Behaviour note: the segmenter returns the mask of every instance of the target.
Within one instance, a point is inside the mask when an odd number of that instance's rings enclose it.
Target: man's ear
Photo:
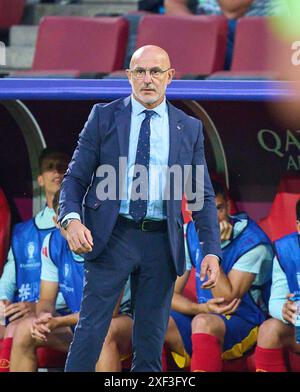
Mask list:
[[[44,180],[42,175],[40,175],[42,174],[38,175],[37,180],[39,186],[42,187],[44,186]]]
[[[168,72],[168,84],[170,84],[174,77],[175,73],[175,69],[170,69]]]
[[[298,232],[299,235],[300,233],[300,222],[298,219],[296,222],[296,228]]]
[[[131,84],[131,77],[132,75],[129,69],[126,69],[125,73],[126,71],[126,75],[130,84]]]

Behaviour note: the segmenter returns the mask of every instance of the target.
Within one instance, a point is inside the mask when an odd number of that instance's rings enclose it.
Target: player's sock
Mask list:
[[[215,336],[203,333],[193,333],[192,336],[192,345],[193,351],[191,363],[191,371],[206,372],[220,372],[222,368],[221,351],[219,340]]]
[[[162,355],[162,370],[163,372],[167,372],[167,351],[165,345],[163,346]]]
[[[10,337],[3,340],[2,347],[2,349],[0,353],[0,372],[9,372],[10,364],[10,359],[11,351],[13,340],[14,339]]]
[[[284,350],[283,348],[278,348],[274,349],[264,348],[257,346],[255,352],[255,362],[256,372],[286,372],[287,370],[285,363]]]
[[[288,354],[290,366],[292,372],[300,372],[300,354],[291,351],[290,350]]]

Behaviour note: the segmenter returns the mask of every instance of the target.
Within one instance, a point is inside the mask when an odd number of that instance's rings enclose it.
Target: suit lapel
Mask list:
[[[168,162],[168,166],[170,167],[177,163],[177,157],[181,146],[181,142],[183,129],[183,125],[182,118],[179,117],[179,113],[175,107],[168,102],[169,115],[170,141],[169,158]]]
[[[115,118],[117,129],[118,138],[119,146],[120,156],[124,157],[128,157],[129,143],[130,130],[131,122],[131,101],[130,96],[121,101],[120,110],[115,111]]]

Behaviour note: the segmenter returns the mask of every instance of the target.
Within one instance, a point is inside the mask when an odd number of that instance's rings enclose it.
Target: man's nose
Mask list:
[[[144,82],[146,83],[150,83],[152,82],[152,78],[149,70],[146,70],[144,78]]]

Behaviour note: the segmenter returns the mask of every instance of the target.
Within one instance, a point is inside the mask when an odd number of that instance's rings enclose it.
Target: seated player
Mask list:
[[[268,290],[270,286],[273,252],[270,241],[261,229],[244,213],[229,216],[229,205],[226,193],[220,184],[213,182],[221,236],[221,242],[223,254],[220,275],[215,287],[210,290],[205,290],[200,286],[204,283],[200,281],[201,247],[192,221],[185,227],[187,248],[186,253],[187,270],[183,276],[177,279],[172,304],[172,309],[166,339],[166,345],[171,351],[175,360],[179,367],[186,367],[191,363],[191,371],[222,371],[222,359],[234,359],[240,357],[254,346],[256,342],[258,326],[266,319]],[[196,266],[196,280],[198,303],[194,303],[185,297],[182,293],[192,268],[191,261]]]
[[[15,225],[12,233],[11,246],[0,282],[0,297],[2,309],[4,309],[7,325],[4,332],[4,339],[0,356],[0,372],[8,371],[9,367],[9,360],[14,330],[20,319],[34,313],[39,294],[41,266],[41,249],[42,243],[46,235],[54,230],[55,226],[53,221],[54,211],[52,207],[52,203],[55,192],[60,188],[61,182],[68,163],[68,158],[66,154],[55,150],[46,149],[42,151],[39,160],[39,167],[40,173],[37,179],[39,186],[44,190],[46,199],[46,205],[35,217],[27,221]],[[63,299],[60,294],[57,305],[61,307],[65,306]]]
[[[73,330],[79,318],[79,313],[83,289],[83,277],[84,269],[82,257],[70,251],[66,238],[66,232],[57,225],[57,229],[48,235],[44,240],[42,254],[42,269],[41,274],[40,297],[36,307],[36,315],[25,319],[19,323],[15,332],[11,357],[11,372],[30,371],[36,371],[37,366],[36,347],[46,346],[59,351],[68,352],[70,344],[73,338]],[[56,312],[55,309],[55,303],[59,289],[62,294],[68,309]],[[59,192],[58,190],[53,201],[53,207],[57,213],[59,197]],[[121,309],[128,309],[128,304],[125,303],[125,297],[122,297]],[[112,334],[111,329],[108,334]]]
[[[296,298],[300,299],[300,238],[300,198],[296,205],[296,220],[297,232],[285,236],[275,242],[275,247],[276,255],[274,259],[272,280],[271,295],[269,303],[269,312],[272,317],[264,322],[259,329],[257,345],[255,353],[255,363],[257,371],[274,372],[283,372],[287,371],[285,356],[285,349],[289,349],[294,355],[292,356],[299,371],[300,371],[300,344],[296,344],[295,329],[295,324],[297,316],[297,307],[294,301]]]
[[[11,356],[10,371],[36,371],[37,367],[37,360],[36,351],[37,347],[46,346],[59,351],[67,352],[73,337],[72,327],[76,326],[82,296],[83,286],[83,258],[70,251],[66,239],[64,230],[58,228],[46,236],[43,243],[42,252],[41,282],[40,287],[39,300],[36,305],[36,314],[26,318],[18,323],[15,331]],[[56,312],[55,305],[59,290],[62,294],[67,307]],[[57,212],[58,205],[59,191],[55,195],[53,202],[53,208]]]

